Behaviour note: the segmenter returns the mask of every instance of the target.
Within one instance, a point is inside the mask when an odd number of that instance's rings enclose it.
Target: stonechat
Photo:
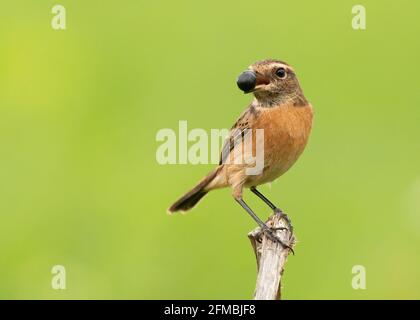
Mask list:
[[[272,231],[254,212],[243,199],[243,191],[244,187],[248,188],[271,208],[275,213],[282,214],[287,218],[289,228],[293,229],[287,216],[258,190],[257,186],[275,180],[286,172],[296,161],[302,153],[307,143],[311,130],[313,118],[313,108],[304,95],[294,70],[289,64],[279,60],[267,59],[252,64],[247,70],[240,74],[237,80],[238,87],[245,93],[253,93],[254,99],[233,126],[222,148],[219,166],[212,171],[193,188],[178,200],[168,209],[169,213],[188,210],[195,206],[199,200],[211,190],[231,186],[234,198],[257,223],[270,238],[279,241],[274,235]],[[263,146],[263,166],[259,172],[250,174],[249,170],[256,167],[255,155],[258,151],[258,143]],[[259,136],[256,132],[262,129],[263,136]]]

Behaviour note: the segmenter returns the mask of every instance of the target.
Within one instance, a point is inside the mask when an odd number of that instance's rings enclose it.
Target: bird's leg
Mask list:
[[[278,214],[283,217],[284,217],[286,221],[288,226],[291,233],[293,233],[293,226],[292,226],[290,218],[280,209],[278,208],[268,199],[260,192],[255,188],[257,187],[251,187],[250,190],[255,194],[274,211],[274,213]]]
[[[245,202],[242,198],[243,197],[235,197],[235,199],[245,210],[257,223],[261,228],[264,233],[273,241],[280,243],[282,246],[287,248],[291,250],[293,254],[293,249],[288,245],[281,241],[273,232],[273,230],[266,225],[252,210]]]

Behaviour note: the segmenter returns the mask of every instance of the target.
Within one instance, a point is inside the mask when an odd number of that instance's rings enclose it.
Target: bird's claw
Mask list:
[[[268,228],[266,229],[264,228],[263,232],[266,234],[269,239],[280,244],[281,245],[285,248],[289,249],[292,253],[293,255],[295,254],[293,249],[291,245],[289,244],[284,243],[279,237],[275,235],[273,231],[276,230],[287,230],[287,228],[283,228],[281,227],[279,228]]]
[[[286,220],[287,228],[284,228],[289,230],[293,235],[293,227],[291,223],[291,221],[287,214],[284,213],[281,209],[277,208],[275,210],[274,208],[274,213],[280,215],[281,218],[284,218],[285,222]]]

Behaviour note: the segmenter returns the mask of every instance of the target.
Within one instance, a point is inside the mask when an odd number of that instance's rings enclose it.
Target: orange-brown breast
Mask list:
[[[310,133],[312,125],[313,113],[312,106],[308,104],[304,106],[296,106],[292,104],[284,104],[280,106],[269,108],[259,108],[259,113],[252,125],[253,129],[264,129],[264,170],[262,175],[258,176],[249,176],[246,183],[248,186],[260,184],[272,181],[287,171],[296,161],[303,151],[307,143]],[[255,155],[255,146],[253,146],[253,151]]]

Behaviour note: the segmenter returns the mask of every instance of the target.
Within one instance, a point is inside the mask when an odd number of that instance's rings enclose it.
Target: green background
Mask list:
[[[235,83],[237,75],[254,61],[270,57],[285,60],[295,67],[306,96],[316,109],[315,122],[309,145],[298,163],[281,179],[260,189],[291,216],[299,242],[294,256],[289,258],[283,282],[283,299],[335,299],[420,298],[420,164],[419,21],[420,4],[413,1],[190,1],[87,1],[75,0],[43,1],[1,0],[0,10],[0,298],[213,299],[252,299],[256,275],[255,260],[246,233],[255,227],[254,223],[233,200],[229,189],[212,192],[188,215],[167,216],[166,208],[211,169],[214,165],[159,165],[155,159],[157,131],[163,128],[178,129],[178,120],[188,120],[188,128],[229,128],[252,98],[239,92]],[[52,5],[63,4],[67,10],[67,30],[59,31],[51,29]],[[366,5],[367,30],[353,31],[351,7],[356,4]],[[66,267],[67,290],[51,289],[51,267],[58,264]],[[362,265],[366,268],[367,290],[354,290],[351,285],[353,265]],[[247,190],[244,197],[262,218],[266,219],[271,212]]]

